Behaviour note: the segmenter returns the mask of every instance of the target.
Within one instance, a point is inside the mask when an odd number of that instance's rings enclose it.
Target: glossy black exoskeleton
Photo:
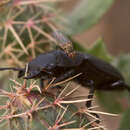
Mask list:
[[[55,50],[50,52],[44,53],[38,56],[30,62],[28,63],[27,76],[23,78],[30,79],[37,78],[41,79],[41,87],[43,87],[43,81],[49,79],[49,80],[55,77],[56,77],[55,83],[64,80],[73,76],[80,73],[82,74],[77,77],[72,80],[76,82],[77,82],[83,86],[86,87],[90,87],[90,90],[88,98],[92,98],[95,90],[123,90],[125,89],[130,90],[130,88],[125,82],[123,77],[119,71],[116,68],[102,60],[98,58],[91,55],[73,51],[71,44],[68,51],[64,45],[68,45],[68,41],[67,39],[63,37],[57,38],[57,33],[55,38],[59,40],[59,42],[64,42],[61,44],[65,47],[59,50]],[[0,70],[6,70],[11,69],[17,71],[19,71],[18,76],[19,78],[24,76],[25,75],[26,67],[24,68],[0,68]],[[91,106],[91,101],[88,101],[86,105],[89,107]]]

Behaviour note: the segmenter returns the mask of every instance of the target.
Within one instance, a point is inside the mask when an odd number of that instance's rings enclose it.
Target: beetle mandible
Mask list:
[[[72,80],[80,84],[85,87],[89,87],[90,89],[88,97],[89,99],[92,98],[95,90],[122,90],[126,89],[130,92],[130,86],[126,84],[124,79],[120,72],[114,67],[113,66],[98,58],[94,56],[84,53],[86,54],[76,51],[74,51],[72,45],[71,41],[60,32],[56,31],[53,35],[58,42],[60,42],[60,45],[61,49],[54,50],[46,53],[41,54],[34,59],[30,62],[28,63],[28,67],[27,76],[23,78],[28,79],[34,79],[39,78],[41,82],[41,87],[43,87],[43,82],[44,80],[48,80],[53,78],[56,77],[55,83],[64,80],[73,76],[77,74],[82,73],[82,74]],[[0,68],[0,70],[10,70],[19,71],[18,76],[18,78],[22,77],[25,75],[26,67],[24,68],[15,68],[12,67],[8,68]],[[85,106],[90,107],[91,105],[91,101],[87,101]]]

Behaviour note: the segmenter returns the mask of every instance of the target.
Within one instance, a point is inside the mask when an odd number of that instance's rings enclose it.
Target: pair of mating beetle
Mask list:
[[[80,84],[85,87],[89,87],[90,89],[88,97],[89,99],[92,98],[95,90],[122,90],[126,89],[130,92],[130,87],[126,84],[123,77],[118,70],[111,65],[100,59],[91,55],[82,53],[81,52],[77,52],[73,50],[73,46],[71,41],[59,31],[55,31],[52,36],[58,41],[61,48],[61,49],[54,50],[46,53],[41,54],[30,62],[28,64],[27,76],[23,78],[28,79],[32,79],[39,78],[41,82],[41,88],[43,88],[43,84],[44,80],[49,80],[55,77],[56,77],[55,83],[66,79],[81,73],[82,74],[77,77],[72,80]],[[18,76],[18,78],[25,76],[26,68],[15,68],[9,67],[11,68],[0,68],[1,72],[3,70],[10,70],[19,71]],[[91,101],[87,101],[85,106],[90,107],[91,105]]]

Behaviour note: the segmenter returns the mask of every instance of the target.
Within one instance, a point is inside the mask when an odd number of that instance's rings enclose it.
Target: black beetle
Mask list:
[[[91,55],[73,51],[71,43],[66,37],[61,34],[63,33],[56,32],[54,33],[56,40],[57,38],[58,42],[62,42],[61,47],[63,49],[60,49],[45,53],[41,54],[30,62],[28,64],[27,76],[23,78],[30,79],[37,78],[41,79],[41,87],[43,87],[43,81],[49,79],[56,77],[55,83],[64,80],[73,76],[79,73],[81,73],[82,74],[72,80],[76,82],[77,82],[83,86],[86,87],[90,87],[90,91],[88,97],[88,98],[92,98],[95,90],[122,90],[126,89],[130,92],[130,87],[126,84],[123,77],[119,71],[111,65],[100,59]],[[19,71],[18,76],[19,78],[25,75],[26,67],[24,68],[0,68],[0,70],[7,70],[11,69],[15,71]],[[91,106],[91,101],[89,101],[85,104],[89,107]],[[67,49],[66,45],[70,47]]]

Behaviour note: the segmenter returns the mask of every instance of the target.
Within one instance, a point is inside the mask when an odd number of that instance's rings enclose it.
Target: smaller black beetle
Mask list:
[[[77,74],[81,73],[81,75],[73,79],[73,81],[77,82],[83,86],[88,88],[89,86],[90,90],[88,98],[92,98],[95,90],[122,90],[126,89],[130,92],[130,87],[126,84],[123,77],[119,71],[116,68],[102,60],[98,58],[88,54],[86,54],[79,52],[75,52],[72,50],[72,46],[70,44],[70,48],[68,50],[63,48],[58,50],[56,50],[41,54],[34,59],[30,62],[28,63],[28,67],[27,76],[23,78],[29,79],[33,79],[37,78],[41,79],[41,87],[43,87],[43,81],[45,80],[49,80],[55,77],[56,77],[55,83],[64,80],[73,76]],[[19,78],[24,76],[25,75],[26,67],[24,68],[0,68],[0,70],[9,70],[19,71],[18,76]],[[63,45],[66,45],[71,42],[65,37],[60,33],[60,38],[56,37],[59,41],[59,43],[63,41]],[[85,104],[89,107],[91,106],[91,101],[89,101]],[[58,33],[56,31],[55,35],[57,36]]]

